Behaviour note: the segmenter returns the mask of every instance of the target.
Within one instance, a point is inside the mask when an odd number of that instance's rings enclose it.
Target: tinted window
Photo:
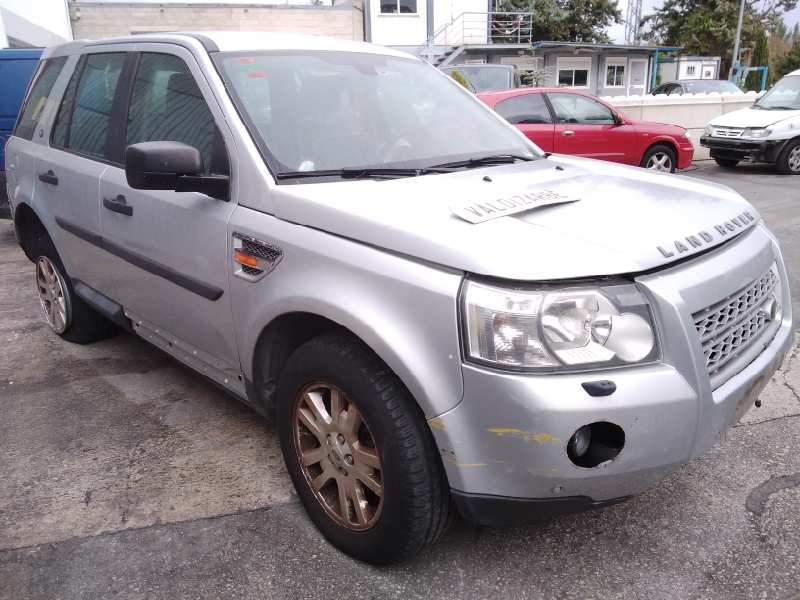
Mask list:
[[[607,107],[589,98],[577,94],[551,93],[549,97],[560,123],[581,124],[614,124],[615,120],[612,111]]]
[[[413,14],[417,12],[417,0],[381,0],[380,7],[381,13],[388,14],[398,13],[409,14]]]
[[[494,108],[500,115],[513,124],[544,124],[552,122],[551,116],[542,94],[533,93],[517,96],[501,101]]]
[[[66,56],[43,61],[38,68],[33,85],[23,108],[14,135],[31,140],[46,103],[47,98],[58,76],[66,61]]]
[[[118,82],[125,59],[125,53],[87,54],[79,66],[69,85],[59,110],[53,135],[53,145],[70,149],[83,154],[106,158],[106,141],[111,120],[111,113]]]
[[[173,55],[153,53],[143,53],[141,57],[134,81],[129,111],[126,138],[127,145],[148,141],[175,141],[184,143],[196,148],[201,152],[205,173],[227,171],[221,139],[217,133],[212,114],[194,78],[183,60]]]

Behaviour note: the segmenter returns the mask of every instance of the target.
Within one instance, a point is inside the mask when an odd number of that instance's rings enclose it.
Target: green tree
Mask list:
[[[731,65],[732,53],[740,3],[739,0],[665,0],[662,6],[643,19],[645,27],[645,37],[660,44],[683,46],[686,53],[724,57],[722,73],[726,72]],[[745,48],[753,46],[757,32],[761,29],[771,31],[775,29],[784,12],[796,7],[798,0],[776,0],[766,3],[756,0],[746,0],[741,46]]]
[[[770,67],[770,55],[768,38],[765,30],[760,28],[755,41],[755,45],[751,60],[751,66],[755,67],[762,66]],[[747,76],[744,86],[745,90],[761,91],[761,73],[757,72],[750,72]]]
[[[494,11],[503,12],[526,12],[531,14],[531,36],[534,41],[545,41],[543,40],[606,43],[610,41],[606,31],[608,26],[623,22],[617,0],[497,0]],[[502,37],[504,31],[513,31],[516,16],[495,15],[492,29]],[[510,41],[514,34],[508,36]]]
[[[473,91],[472,87],[466,77],[458,70],[454,69],[450,74],[451,78],[467,89]]]
[[[790,51],[785,55],[781,59],[776,66],[776,73],[777,77],[780,77],[795,70],[800,69],[800,37],[796,38]]]

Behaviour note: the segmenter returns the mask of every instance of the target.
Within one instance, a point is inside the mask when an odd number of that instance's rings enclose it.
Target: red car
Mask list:
[[[564,88],[521,88],[512,90],[477,94],[481,100],[518,128],[544,151],[599,159],[668,172],[686,168],[691,164],[694,148],[685,129],[680,126],[633,120],[624,116],[613,107],[596,97],[586,93]]]

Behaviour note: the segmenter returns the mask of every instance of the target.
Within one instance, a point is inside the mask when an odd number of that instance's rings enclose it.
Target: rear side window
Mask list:
[[[126,145],[149,141],[169,141],[182,142],[199,150],[203,160],[204,174],[217,173],[227,173],[227,161],[222,140],[215,125],[213,116],[192,74],[183,60],[174,55],[157,53],[142,53],[133,85],[128,117],[126,136]]]
[[[495,108],[496,111],[511,124],[548,124],[552,123],[552,119],[543,95],[536,93],[531,93],[510,98],[498,102]]]
[[[47,99],[58,76],[66,61],[66,57],[53,58],[41,62],[36,72],[29,94],[21,111],[14,135],[28,140],[32,139],[37,125],[46,104]]]
[[[103,53],[86,55],[75,72],[62,101],[57,117],[52,140],[53,145],[93,157],[106,158],[106,141],[108,137],[116,91],[125,60],[125,53]]]

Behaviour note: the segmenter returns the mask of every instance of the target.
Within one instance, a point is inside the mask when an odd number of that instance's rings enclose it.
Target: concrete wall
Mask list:
[[[73,39],[65,0],[1,0],[0,5],[0,47],[37,47],[51,45]]]
[[[346,39],[363,40],[363,17],[360,0],[355,0],[352,5],[318,6],[263,5],[242,3],[222,3],[216,4],[181,2],[158,4],[143,2],[103,2],[77,1],[69,3],[70,17],[75,38],[99,38],[149,32],[185,30],[250,30],[270,32],[291,32],[322,35]]]
[[[380,9],[380,0],[364,0],[370,3],[369,12],[371,19],[371,39],[373,43],[390,46],[420,46],[425,44],[427,40],[427,0],[417,0],[417,12],[413,14],[381,14]]]
[[[608,97],[602,98],[618,108],[627,116],[634,119],[674,124],[684,127],[690,131],[691,138],[695,146],[695,159],[708,158],[708,151],[699,145],[699,140],[708,122],[718,116],[751,106],[756,99],[760,97],[761,93],[750,92],[746,93],[724,94],[715,93],[707,94],[685,94],[681,96],[652,96]]]

